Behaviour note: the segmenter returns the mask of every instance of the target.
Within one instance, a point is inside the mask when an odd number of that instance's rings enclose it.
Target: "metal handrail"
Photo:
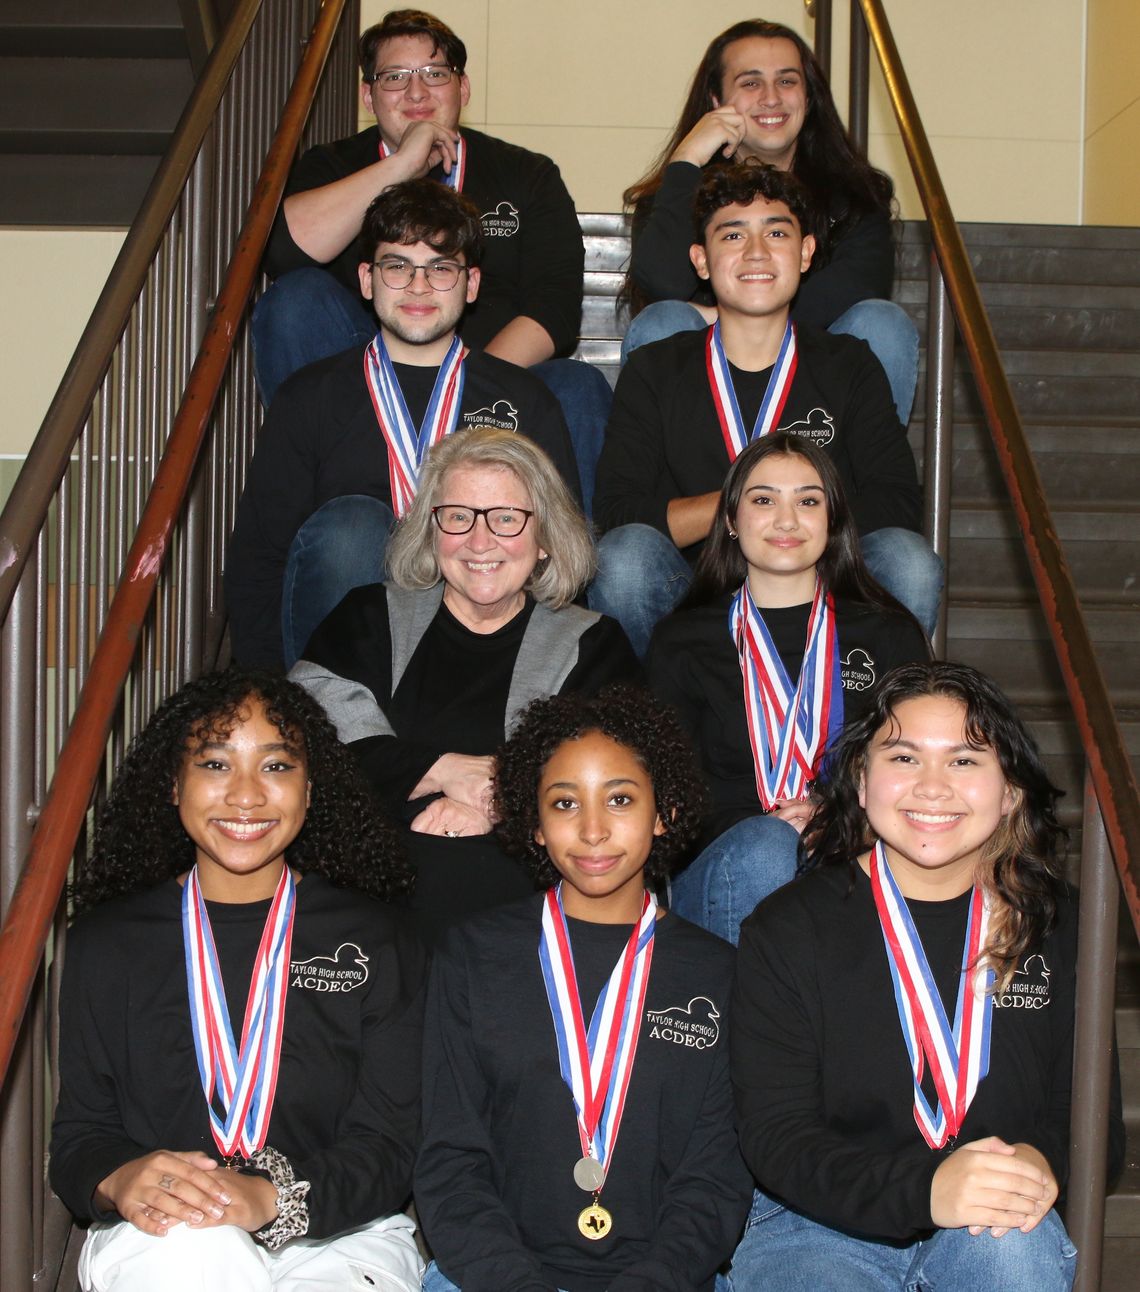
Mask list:
[[[28,860],[0,930],[0,1082],[6,1073],[36,972],[66,881],[72,851],[88,808],[116,706],[167,551],[171,532],[182,506],[229,359],[240,318],[246,307],[292,162],[343,8],[344,0],[325,0],[291,91],[227,273],[133,543],[33,837]]]
[[[48,507],[64,475],[71,454],[109,364],[116,343],[123,332],[184,189],[191,168],[214,121],[220,100],[264,0],[238,0],[227,28],[213,48],[203,74],[196,84],[95,306],[0,517],[0,622],[6,617]]]
[[[1062,674],[1105,823],[1105,829],[1135,929],[1140,937],[1140,798],[1125,743],[1047,502],[965,246],[951,208],[880,0],[857,0],[882,69],[904,144],[930,226],[932,242],[978,389]]]

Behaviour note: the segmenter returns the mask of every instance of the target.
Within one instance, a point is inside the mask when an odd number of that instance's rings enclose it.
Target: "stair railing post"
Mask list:
[[[926,533],[935,552],[942,561],[947,574],[943,584],[940,609],[932,643],[936,657],[944,658],[947,633],[947,596],[950,528],[951,454],[953,435],[953,369],[955,325],[945,282],[936,256],[932,252],[929,273],[924,461],[924,481]]]
[[[1095,1292],[1100,1287],[1103,1247],[1109,1106],[1114,1026],[1115,969],[1118,918],[1119,886],[1098,802],[1086,769],[1082,831],[1078,957],[1071,1119],[1071,1158],[1066,1223],[1080,1256],[1074,1292]]]
[[[832,0],[805,0],[805,6],[808,10],[809,17],[814,18],[814,52],[826,78],[830,81],[831,69],[831,55],[833,40],[833,19]]]
[[[848,130],[857,148],[866,153],[868,140],[869,68],[869,34],[859,0],[851,0],[849,67],[849,97]]]

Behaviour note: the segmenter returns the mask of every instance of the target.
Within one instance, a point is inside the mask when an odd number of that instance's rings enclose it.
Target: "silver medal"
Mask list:
[[[575,1163],[573,1170],[573,1177],[576,1185],[584,1191],[594,1193],[601,1189],[605,1179],[605,1173],[601,1164],[594,1157],[584,1156]]]

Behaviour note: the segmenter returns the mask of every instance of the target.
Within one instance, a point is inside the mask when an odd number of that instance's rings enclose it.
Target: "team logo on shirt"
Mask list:
[[[462,422],[466,425],[491,426],[505,430],[518,431],[518,412],[507,399],[499,399],[491,407],[484,407],[462,415]]]
[[[304,960],[292,960],[290,966],[290,986],[304,990],[325,993],[345,993],[363,985],[367,981],[369,972],[367,967],[369,958],[357,944],[345,942],[341,944],[332,956],[314,956]]]
[[[823,447],[832,442],[835,432],[833,416],[824,408],[818,407],[811,410],[807,417],[779,428],[783,432],[796,435],[809,441],[817,447]]]
[[[513,236],[519,230],[519,211],[508,201],[501,201],[493,211],[484,213],[480,216],[484,236],[490,238],[507,238]]]
[[[1050,1004],[1050,981],[1051,972],[1041,954],[1034,954],[1027,959],[1022,967],[1016,970],[1011,981],[1003,994],[996,997],[994,1003],[998,1009],[1042,1010]]]
[[[707,997],[692,998],[687,1007],[672,1006],[661,1010],[647,1009],[645,1019],[650,1028],[649,1037],[677,1046],[691,1049],[704,1050],[715,1046],[719,1038],[719,1022],[720,1014],[714,1003]]]
[[[841,658],[841,679],[844,690],[860,692],[866,691],[876,683],[874,661],[864,649],[855,647],[845,657]]]

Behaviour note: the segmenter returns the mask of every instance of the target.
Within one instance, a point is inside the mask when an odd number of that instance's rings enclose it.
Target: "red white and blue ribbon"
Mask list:
[[[961,972],[954,1023],[951,1028],[921,942],[904,899],[891,872],[881,841],[871,853],[870,876],[895,991],[897,1009],[913,1072],[915,1120],[926,1142],[936,1150],[957,1137],[979,1084],[988,1072],[993,1009],[992,984],[994,971],[978,966],[979,953],[986,943],[990,911],[981,887],[974,886],[964,943]],[[938,1103],[937,1109],[932,1108],[922,1088],[926,1062],[930,1067]]]
[[[466,161],[466,143],[460,134],[456,142],[456,157],[449,173],[445,173],[440,182],[452,188],[458,192],[462,192],[465,177]],[[379,155],[381,160],[393,155],[381,137],[379,143]]]
[[[750,442],[777,429],[797,368],[797,346],[794,326],[789,319],[786,325],[779,352],[771,373],[751,434],[746,430],[733,384],[727,358],[723,346],[719,321],[708,330],[706,345],[706,365],[710,387],[729,461],[733,462]]]
[[[189,1001],[196,1057],[215,1142],[224,1160],[240,1154],[247,1158],[264,1146],[273,1106],[280,1060],[295,905],[295,884],[288,867],[284,866],[262,934],[248,994],[240,1048],[235,1042],[215,945],[195,866],[188,874],[183,890],[182,918]]]
[[[456,429],[460,412],[464,381],[464,360],[468,352],[458,337],[454,337],[437,375],[421,426],[416,430],[381,334],[377,333],[364,354],[364,374],[376,417],[387,447],[392,503],[396,517],[403,517],[415,497],[420,467],[432,447]]]
[[[543,910],[539,957],[555,1031],[561,1074],[573,1096],[583,1156],[594,1157],[607,1173],[613,1157],[637,1047],[652,956],[657,910],[656,899],[647,891],[640,918],[597,1001],[588,1029],[585,1024],[559,885],[547,893]]]
[[[793,686],[759,609],[754,604],[746,582],[730,604],[729,628],[737,647],[742,672],[747,723],[760,801],[767,811],[781,800],[806,798],[825,751],[843,723],[843,698],[838,642],[833,599],[818,579],[808,622],[805,650],[798,680]]]

